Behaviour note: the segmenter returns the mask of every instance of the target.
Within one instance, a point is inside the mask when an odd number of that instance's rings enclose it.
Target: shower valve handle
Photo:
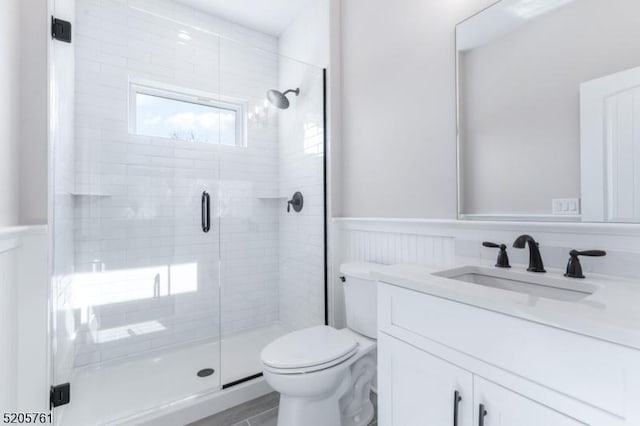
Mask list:
[[[293,195],[292,199],[287,202],[287,212],[291,212],[291,206],[295,212],[299,212],[302,210],[303,206],[303,196],[301,192],[297,192]]]

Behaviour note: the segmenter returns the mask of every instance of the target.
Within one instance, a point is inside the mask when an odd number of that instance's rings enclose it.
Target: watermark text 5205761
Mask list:
[[[2,422],[4,424],[52,424],[52,412],[6,412],[8,413],[3,413]]]

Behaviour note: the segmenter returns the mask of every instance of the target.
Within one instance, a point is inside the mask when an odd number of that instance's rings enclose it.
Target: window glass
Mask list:
[[[135,133],[139,135],[167,138],[186,141],[191,141],[234,146],[239,144],[241,136],[237,134],[238,111],[231,109],[227,109],[211,105],[200,104],[187,101],[137,92],[135,96]]]

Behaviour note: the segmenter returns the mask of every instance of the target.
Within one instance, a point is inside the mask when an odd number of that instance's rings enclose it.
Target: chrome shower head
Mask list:
[[[290,102],[286,96],[289,93],[295,93],[296,96],[299,96],[300,92],[299,88],[293,89],[288,90],[283,93],[279,91],[275,90],[269,90],[267,93],[267,98],[270,103],[276,107],[283,110],[289,108]]]

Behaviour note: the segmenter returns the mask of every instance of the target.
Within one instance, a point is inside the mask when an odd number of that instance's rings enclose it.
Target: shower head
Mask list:
[[[267,98],[270,103],[276,107],[280,109],[286,109],[290,106],[290,102],[286,96],[289,93],[295,93],[296,96],[299,96],[300,92],[300,88],[294,90],[292,89],[288,90],[283,93],[279,91],[275,90],[269,90],[267,93]]]

